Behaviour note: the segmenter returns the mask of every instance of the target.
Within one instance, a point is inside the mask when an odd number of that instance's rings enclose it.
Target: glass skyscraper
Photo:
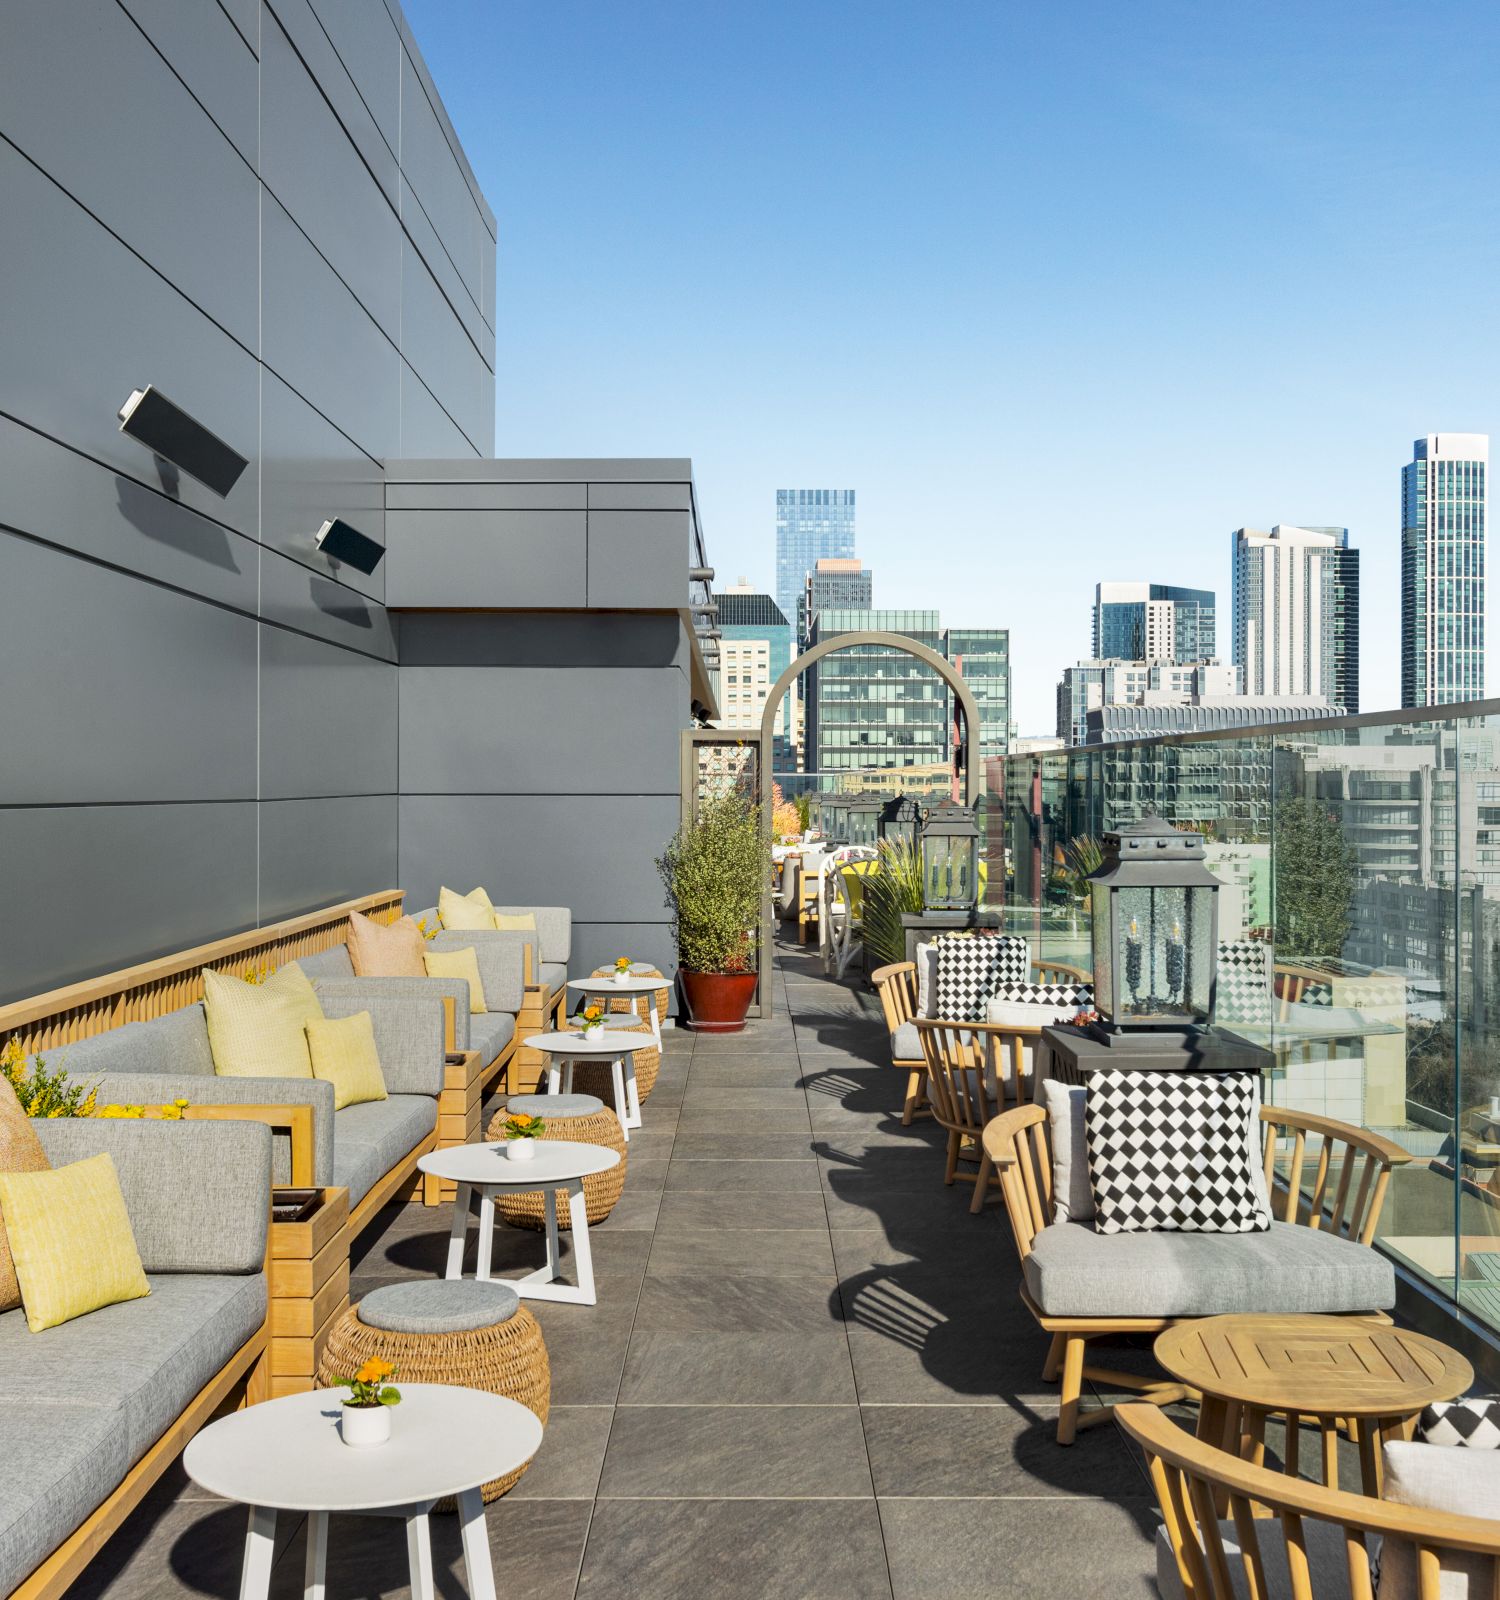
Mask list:
[[[1485,513],[1489,436],[1445,432],[1414,441],[1413,460],[1402,471],[1402,707],[1418,707],[1481,698],[1485,693]]]
[[[796,619],[806,575],[813,570],[819,558],[852,558],[855,554],[855,490],[788,489],[777,491],[776,542],[776,602],[787,620]]]
[[[850,610],[870,610],[873,606],[873,574],[869,569],[863,568],[857,558],[820,558],[806,577],[796,616],[799,648],[806,648],[813,620],[820,611],[827,609]]]
[[[1093,616],[1093,658],[1097,660],[1166,661],[1182,664],[1211,660],[1216,654],[1216,604],[1214,591],[1139,582],[1098,583]]]

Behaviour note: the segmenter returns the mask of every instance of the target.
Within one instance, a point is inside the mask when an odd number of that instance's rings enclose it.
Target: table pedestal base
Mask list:
[[[522,1298],[588,1305],[597,1303],[582,1177],[537,1185],[544,1195],[546,1254],[545,1265],[518,1279],[507,1280]],[[460,1184],[455,1198],[445,1278],[461,1278],[471,1194],[477,1190],[479,1197],[479,1231],[476,1279],[491,1279],[495,1220],[494,1190],[487,1186]],[[578,1283],[570,1284],[562,1277],[557,1207],[560,1192],[567,1195]]]

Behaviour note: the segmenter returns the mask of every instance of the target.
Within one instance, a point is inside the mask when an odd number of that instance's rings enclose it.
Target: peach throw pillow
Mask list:
[[[0,1172],[29,1173],[50,1170],[50,1163],[40,1142],[24,1113],[11,1085],[4,1077],[0,1077]],[[16,1308],[22,1304],[15,1268],[2,1216],[0,1215],[0,1313]]]
[[[414,920],[408,915],[389,925],[380,924],[357,912],[350,912],[348,946],[355,975],[362,977],[426,977],[424,963],[425,941]]]

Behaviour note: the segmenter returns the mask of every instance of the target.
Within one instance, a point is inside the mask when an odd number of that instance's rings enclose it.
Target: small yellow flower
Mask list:
[[[510,1119],[515,1126],[525,1128],[530,1126],[533,1120],[532,1115],[521,1113],[517,1113]]]
[[[355,1376],[355,1382],[370,1384],[377,1383],[393,1373],[394,1369],[393,1364],[372,1356],[361,1368]]]

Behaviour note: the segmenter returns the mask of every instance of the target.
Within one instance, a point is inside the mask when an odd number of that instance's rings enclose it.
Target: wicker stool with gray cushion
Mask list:
[[[547,1125],[542,1140],[564,1140],[601,1145],[620,1153],[620,1164],[604,1172],[582,1179],[587,1219],[591,1227],[606,1219],[623,1192],[628,1156],[618,1117],[595,1095],[585,1093],[512,1095],[493,1117],[485,1134],[492,1143],[505,1140],[504,1124],[512,1115],[523,1114],[541,1117]],[[502,1193],[496,1197],[496,1208],[507,1224],[541,1230],[545,1225],[545,1204],[541,1191]],[[558,1228],[568,1230],[572,1223],[566,1205],[558,1205]],[[583,1062],[574,1063],[575,1078]]]
[[[654,1004],[659,1019],[658,1026],[664,1025],[668,1007],[668,985],[663,978],[663,987],[651,995],[610,997],[606,1027],[616,1027],[631,1031],[650,1032],[649,1017],[636,1012],[636,1001],[642,999]],[[653,1042],[634,1051],[634,1068],[638,1100],[644,1102],[654,1087],[660,1068],[660,1052]],[[609,1069],[601,1064],[578,1061],[574,1067],[574,1084],[599,1095],[608,1104],[613,1102]],[[662,977],[659,969],[637,962],[631,969],[632,977]],[[592,972],[591,977],[608,977],[613,968],[600,968]],[[578,1076],[581,1068],[584,1074],[583,1080]]]
[[[532,1411],[545,1426],[550,1411],[550,1365],[540,1326],[511,1285],[498,1281],[422,1279],[380,1287],[343,1314],[330,1333],[316,1374],[319,1386],[337,1386],[373,1357],[393,1365],[396,1383],[437,1383],[474,1388],[515,1400]],[[508,1492],[530,1464],[482,1486],[485,1503]]]

